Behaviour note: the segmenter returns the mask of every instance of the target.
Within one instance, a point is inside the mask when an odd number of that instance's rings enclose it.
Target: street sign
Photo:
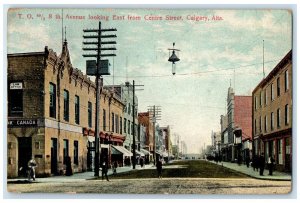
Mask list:
[[[92,76],[96,76],[97,69],[97,65],[96,60],[87,60],[86,63],[86,74]],[[109,68],[110,65],[109,60],[100,60],[99,67],[98,71],[99,70],[98,74],[101,75],[110,75]]]

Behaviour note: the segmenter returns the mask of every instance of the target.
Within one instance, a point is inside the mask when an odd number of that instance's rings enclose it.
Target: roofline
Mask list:
[[[252,94],[260,87],[261,87],[267,83],[271,78],[273,74],[277,73],[286,63],[286,61],[290,59],[292,60],[292,48],[280,61],[267,76],[267,77],[262,80],[254,89],[252,92]]]
[[[25,53],[15,53],[7,54],[7,57],[13,57],[24,56],[28,56],[41,55],[45,55],[45,52],[29,52]]]

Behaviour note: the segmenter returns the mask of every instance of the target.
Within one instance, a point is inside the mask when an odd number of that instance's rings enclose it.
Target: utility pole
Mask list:
[[[132,114],[133,118],[133,148],[132,146],[133,154],[133,160],[132,158],[133,169],[135,169],[136,165],[136,148],[135,131],[136,131],[135,124],[135,113],[136,115],[135,106],[135,87],[138,86],[145,86],[143,85],[135,85],[135,81],[133,79],[133,86],[132,84],[133,91],[132,89],[133,93],[133,116]],[[128,88],[129,88],[130,85],[129,82],[127,82],[125,83]],[[137,90],[141,90],[143,89],[139,89]]]
[[[151,106],[149,110],[148,108],[149,113],[149,117],[151,113],[152,117],[153,127],[153,155],[154,165],[156,165],[156,148],[155,131],[155,125],[156,121],[161,119],[161,111],[160,106],[155,106],[155,104],[152,108]]]
[[[102,35],[102,32],[118,31],[114,28],[108,29],[101,29],[101,21],[99,21],[99,25],[98,29],[84,29],[83,32],[86,33],[96,33],[96,35],[84,35],[83,38],[86,39],[95,39],[98,41],[84,41],[83,44],[86,45],[91,45],[95,47],[84,47],[83,50],[86,51],[93,51],[97,54],[83,54],[83,57],[96,57],[97,60],[86,60],[86,66],[87,64],[86,71],[87,75],[96,76],[96,101],[95,124],[95,156],[94,165],[95,167],[94,176],[99,177],[100,155],[101,150],[99,134],[100,132],[99,123],[100,97],[100,79],[102,75],[110,75],[109,70],[109,60],[101,60],[101,57],[105,57],[116,56],[116,54],[101,54],[101,51],[116,50],[116,47],[107,48],[103,48],[102,45],[111,44],[116,44],[116,41],[101,41],[102,38],[114,38],[118,36],[114,35]]]

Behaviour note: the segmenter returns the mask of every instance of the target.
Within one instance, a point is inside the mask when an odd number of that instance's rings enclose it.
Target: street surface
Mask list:
[[[244,179],[210,178],[164,178],[162,179],[153,178],[149,179],[115,179],[108,181],[110,182],[99,180],[81,180],[71,181],[49,182],[42,182],[26,183],[8,183],[8,192],[19,193],[86,193],[109,194],[226,194],[230,195],[237,194],[252,194],[256,195],[261,194],[286,194],[290,192],[291,188],[291,181],[277,181],[261,180],[249,178]]]

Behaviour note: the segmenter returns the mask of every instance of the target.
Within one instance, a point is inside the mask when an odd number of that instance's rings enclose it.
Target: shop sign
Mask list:
[[[15,83],[10,83],[10,89],[12,90],[23,89],[23,87],[22,82],[13,82]]]
[[[37,119],[20,119],[16,120],[8,120],[8,127],[36,127],[37,125]]]

